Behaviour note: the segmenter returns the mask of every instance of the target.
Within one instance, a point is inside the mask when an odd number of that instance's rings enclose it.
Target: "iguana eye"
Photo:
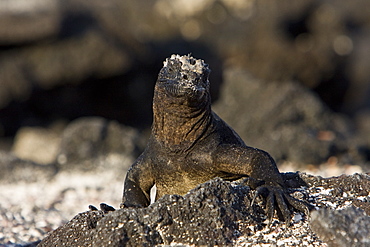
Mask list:
[[[188,77],[185,73],[183,76],[183,79],[187,80],[188,78]]]

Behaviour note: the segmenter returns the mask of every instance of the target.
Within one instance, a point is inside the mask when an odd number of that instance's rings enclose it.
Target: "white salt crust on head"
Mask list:
[[[172,54],[170,58],[166,58],[166,59],[163,63],[163,67],[167,67],[168,63],[172,61],[170,60],[175,60],[180,61],[182,65],[181,68],[183,70],[192,71],[202,75],[204,68],[208,66],[204,61],[200,59],[196,59],[189,55],[179,56],[181,55],[176,54]],[[195,64],[194,62],[195,60]]]

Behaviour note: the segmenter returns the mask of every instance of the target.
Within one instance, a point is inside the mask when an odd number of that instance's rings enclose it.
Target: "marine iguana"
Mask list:
[[[121,208],[132,207],[147,207],[150,203],[150,190],[155,184],[157,189],[156,200],[166,194],[176,194],[183,195],[198,185],[216,177],[231,180],[236,180],[244,177],[253,179],[256,183],[257,195],[265,191],[267,216],[271,220],[276,210],[280,211],[286,222],[291,220],[290,206],[307,213],[308,208],[304,203],[295,199],[288,194],[284,181],[272,157],[265,151],[247,146],[235,131],[211,110],[211,105],[209,76],[210,70],[207,64],[202,60],[196,59],[189,55],[182,56],[173,55],[164,61],[164,65],[159,73],[154,92],[153,105],[153,112],[154,116],[151,135],[146,148],[127,172],[125,183]]]

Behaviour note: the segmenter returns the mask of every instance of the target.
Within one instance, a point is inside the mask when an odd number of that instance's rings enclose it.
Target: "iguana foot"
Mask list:
[[[91,211],[98,211],[98,208],[94,207],[96,206],[90,205],[88,206]]]
[[[104,213],[108,213],[112,211],[115,211],[115,208],[111,206],[104,203],[102,203],[100,204],[100,208]]]
[[[309,215],[309,210],[310,206],[308,204],[293,197],[287,192],[286,193],[285,189],[270,185],[263,185],[256,188],[256,192],[252,201],[252,205],[257,197],[261,195],[266,199],[266,210],[267,218],[270,225],[275,212],[275,211],[279,212],[287,225],[291,220],[291,212],[289,208],[292,207],[297,210]]]
[[[103,211],[104,214],[106,214],[112,211],[115,211],[115,208],[107,204],[103,203],[101,203],[100,206],[100,210]],[[98,210],[95,206],[91,205],[88,206],[91,211],[98,211]]]

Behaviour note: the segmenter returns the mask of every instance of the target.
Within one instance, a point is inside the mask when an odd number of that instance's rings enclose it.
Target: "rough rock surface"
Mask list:
[[[254,193],[247,186],[243,186],[241,181],[232,183],[216,178],[198,186],[183,197],[174,195],[170,196],[165,196],[147,208],[133,209],[120,209],[105,215],[100,211],[92,211],[79,214],[73,219],[53,232],[41,242],[39,246],[52,246],[63,243],[73,246],[81,245],[86,246],[119,246],[124,245],[133,246],[139,243],[145,245],[168,245],[173,244],[194,245],[233,245],[244,246],[260,244],[272,244],[290,246],[325,246],[325,242],[314,233],[307,218],[296,212],[292,225],[288,227],[277,219],[269,226],[264,225],[264,216],[260,200],[251,207],[251,199]],[[317,208],[327,208],[338,211],[353,205],[365,209],[369,207],[370,195],[367,189],[370,184],[370,176],[360,174],[327,179],[301,174],[284,174],[289,184],[301,187],[292,190],[293,195],[306,199]],[[354,214],[351,218],[354,222],[361,222],[367,219],[364,214]],[[353,237],[352,241],[359,237],[348,234],[348,238]],[[349,186],[347,181],[357,181]],[[367,236],[361,235],[362,239],[368,239]],[[335,190],[340,190],[342,194],[338,194]],[[301,185],[307,183],[306,187]]]
[[[153,245],[177,243],[203,245],[227,245],[239,235],[237,220],[243,218],[246,222],[253,221],[248,211],[249,205],[245,205],[245,202],[249,203],[248,193],[250,189],[238,187],[233,188],[229,184],[218,179],[209,182],[198,187],[184,197],[173,195],[166,196],[147,208],[117,210],[101,218],[101,212],[88,212],[78,215],[69,223],[57,230],[41,243],[40,246],[46,246],[59,245],[63,243],[70,245],[97,246],[114,246],[125,245],[129,246],[142,245]],[[78,229],[82,225],[84,229],[75,231],[71,233],[69,229]],[[75,240],[81,235],[85,236],[81,239]]]

